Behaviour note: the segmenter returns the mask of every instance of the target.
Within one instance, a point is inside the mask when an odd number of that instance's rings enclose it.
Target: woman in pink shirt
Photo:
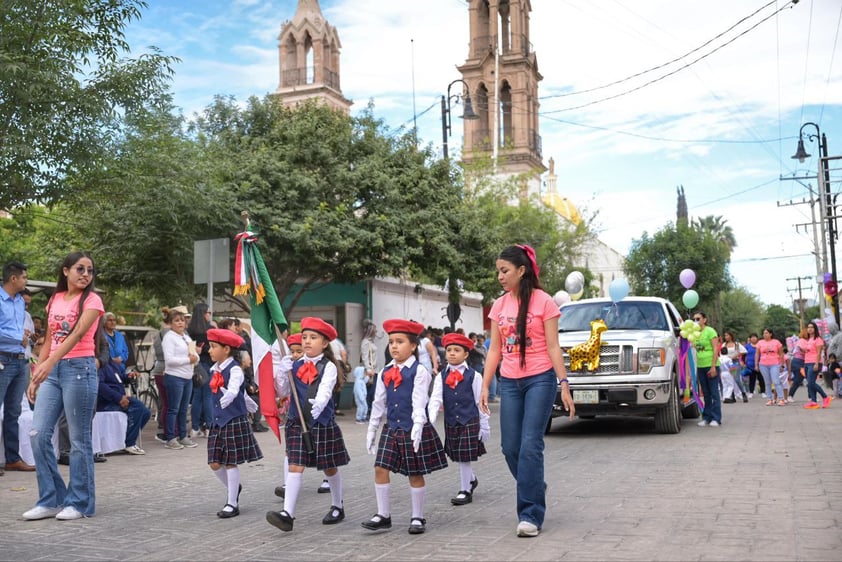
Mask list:
[[[515,532],[521,537],[537,537],[543,523],[546,509],[546,484],[544,479],[543,434],[553,406],[557,387],[561,383],[563,404],[573,418],[575,412],[558,338],[559,308],[541,287],[538,278],[539,270],[532,247],[518,245],[504,248],[496,262],[497,278],[506,294],[495,301],[488,316],[492,322],[490,345],[485,363],[480,408],[488,414],[488,390],[502,357],[500,420],[502,448],[509,470],[517,481],[517,507],[519,523]]]
[[[804,354],[804,363],[809,401],[803,407],[807,409],[818,409],[822,407],[826,408],[830,406],[831,398],[827,396],[825,392],[817,382],[818,375],[821,371],[821,366],[820,362],[821,354],[821,350],[824,342],[818,335],[818,330],[817,325],[813,322],[807,323],[807,336],[804,342],[804,346],[802,350]],[[817,394],[822,395],[822,405],[817,404]]]
[[[73,252],[62,263],[55,292],[48,303],[45,342],[27,392],[30,401],[35,403],[32,431],[30,437],[35,460],[39,497],[35,507],[23,514],[23,519],[34,520],[54,517],[60,520],[69,520],[92,516],[95,510],[94,463],[91,428],[97,400],[98,379],[95,361],[95,337],[99,318],[104,312],[103,303],[94,290],[95,263],[86,252]],[[66,414],[71,444],[69,486],[65,483],[58,469],[52,438],[55,426],[62,412]]]
[[[785,361],[783,351],[783,346],[781,342],[773,337],[773,331],[769,328],[764,328],[763,333],[763,339],[756,344],[755,363],[755,369],[760,371],[764,381],[769,399],[765,406],[773,406],[775,401],[772,397],[772,390],[773,384],[777,391],[778,397],[777,406],[784,406],[787,404],[780,380],[780,370]]]

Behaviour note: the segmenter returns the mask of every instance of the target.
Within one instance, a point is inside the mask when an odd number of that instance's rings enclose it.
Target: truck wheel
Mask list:
[[[676,434],[680,432],[681,426],[680,421],[681,417],[678,391],[676,382],[672,382],[670,392],[670,398],[667,404],[663,407],[657,410],[655,414],[655,425],[657,433],[668,434]]]

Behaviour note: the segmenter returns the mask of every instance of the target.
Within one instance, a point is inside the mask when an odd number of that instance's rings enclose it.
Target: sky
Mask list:
[[[801,278],[802,298],[818,298],[817,274],[829,270],[816,260],[823,244],[814,245],[810,193],[818,190],[819,145],[812,125],[804,127],[806,151],[813,156],[802,163],[792,159],[802,124],[812,122],[826,135],[829,156],[842,156],[842,3],[837,0],[705,0],[532,0],[530,37],[541,75],[539,124],[545,163],[554,158],[559,193],[571,199],[585,214],[596,214],[594,225],[602,241],[625,255],[633,240],[655,233],[676,217],[676,186],[684,187],[690,217],[719,216],[733,229],[737,242],[729,269],[736,282],[768,304],[793,305]],[[375,115],[395,131],[417,123],[419,140],[441,152],[441,97],[469,55],[468,3],[463,0],[321,0],[320,5],[326,20],[337,28],[341,43],[341,79],[343,95],[353,101],[352,115],[373,102]],[[134,56],[153,46],[180,58],[172,85],[176,103],[188,117],[208,105],[215,95],[230,95],[240,100],[269,93],[278,88],[278,35],[283,22],[293,17],[298,0],[148,0],[149,8],[125,30]],[[832,194],[842,191],[842,159],[830,161]],[[454,119],[451,158],[461,145],[461,127]]]

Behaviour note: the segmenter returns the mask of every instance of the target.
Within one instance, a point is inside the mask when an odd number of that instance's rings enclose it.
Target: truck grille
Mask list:
[[[634,359],[633,346],[629,345],[603,345],[600,349],[600,363],[598,369],[594,372],[588,371],[586,367],[575,373],[583,375],[609,375],[629,373],[633,372],[633,366]],[[570,367],[570,359],[566,347],[563,351],[565,366],[568,372],[571,372]]]

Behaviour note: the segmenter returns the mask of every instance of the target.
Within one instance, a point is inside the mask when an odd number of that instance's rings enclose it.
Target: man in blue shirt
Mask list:
[[[21,413],[21,403],[23,394],[29,382],[29,366],[25,356],[25,346],[30,334],[23,328],[26,316],[24,299],[22,295],[28,279],[26,265],[12,261],[3,267],[2,289],[0,287],[0,366],[0,399],[3,405],[3,441],[5,457],[5,470],[24,471],[32,471],[36,469],[22,460],[19,453],[19,429],[18,420]]]
[[[116,316],[110,312],[106,312],[104,316],[105,321],[104,328],[106,338],[108,342],[111,360],[115,365],[124,383],[126,382],[126,363],[129,357],[129,349],[125,337],[120,331],[116,330]]]

